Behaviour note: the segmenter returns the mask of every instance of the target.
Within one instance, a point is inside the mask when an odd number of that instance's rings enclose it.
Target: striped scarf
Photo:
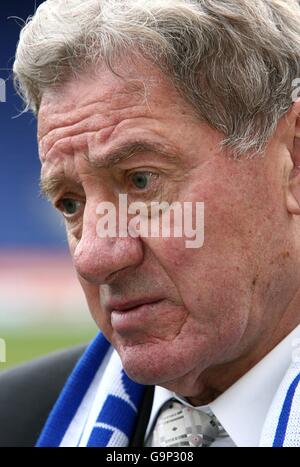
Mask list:
[[[75,367],[51,413],[37,443],[37,447],[83,446],[92,447],[127,446],[134,430],[139,407],[142,399],[145,387],[132,381],[126,374],[123,369],[117,352],[113,350],[108,342],[100,332],[87,349]]]
[[[37,447],[62,447],[66,446],[79,447],[127,447],[135,427],[138,412],[143,396],[145,387],[132,381],[125,373],[118,354],[100,332],[87,349],[75,367],[51,413],[37,443]],[[293,363],[284,378],[271,405],[261,436],[260,446],[278,447],[283,446],[295,446],[300,447],[300,363]]]
[[[260,447],[300,447],[300,362],[293,362],[289,368],[274,398],[268,413],[263,429],[260,441]]]

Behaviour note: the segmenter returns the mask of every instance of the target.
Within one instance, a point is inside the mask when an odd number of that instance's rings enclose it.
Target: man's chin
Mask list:
[[[177,372],[173,372],[161,365],[160,367],[156,366],[155,368],[149,366],[147,367],[129,362],[125,362],[123,365],[125,371],[129,378],[130,378],[137,383],[144,385],[152,385],[159,386],[188,398],[198,396],[198,385],[195,384],[195,379],[186,378],[186,375],[181,375]]]
[[[125,372],[131,379],[140,384],[149,385],[158,385],[167,387],[168,383],[175,381],[179,378],[183,377],[186,372],[182,370],[187,367],[182,365],[182,357],[178,360],[175,355],[170,355],[164,354],[154,345],[127,347],[126,346],[122,347],[118,350]]]

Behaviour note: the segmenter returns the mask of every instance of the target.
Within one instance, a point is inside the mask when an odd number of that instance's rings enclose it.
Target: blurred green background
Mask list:
[[[89,312],[85,298],[68,253],[55,250],[51,252],[44,250],[0,251],[0,372],[19,364],[58,350],[89,342],[96,335],[98,330]],[[5,358],[3,358],[3,345],[5,349]]]
[[[22,113],[24,106],[13,87],[12,70],[16,48],[23,21],[34,13],[41,0],[28,0],[24,2],[17,0],[7,2],[0,2],[0,27],[2,42],[0,57],[0,80],[5,83],[5,102],[0,101],[0,148],[1,160],[0,183],[1,214],[0,229],[0,371],[49,352],[88,341],[98,332],[91,319],[70,259],[62,217],[40,195],[39,183],[40,171],[40,162],[38,156],[36,120],[30,112]],[[7,363],[1,363],[1,345],[5,341]]]
[[[1,338],[5,341],[6,349],[6,362],[0,364],[0,371],[4,370],[27,361],[57,350],[62,349],[83,343],[88,343],[95,335],[97,331],[93,325],[87,326],[86,325],[81,328],[77,327],[66,329],[62,327],[48,327],[34,326],[28,329],[7,330],[1,333]]]

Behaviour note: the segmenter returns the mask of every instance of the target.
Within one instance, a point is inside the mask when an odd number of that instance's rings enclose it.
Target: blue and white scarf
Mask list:
[[[300,362],[293,362],[289,368],[273,400],[264,425],[260,441],[260,447],[300,447]]]
[[[37,447],[75,447],[82,446],[91,447],[128,446],[131,437],[134,429],[140,404],[146,387],[132,381],[125,373],[118,354],[100,332],[87,349],[75,367],[51,413],[37,443]]]
[[[89,346],[74,369],[50,415],[37,444],[38,447],[124,447],[128,446],[136,423],[138,411],[143,397],[145,387],[132,381],[125,373],[117,353],[101,333],[100,333]],[[300,363],[293,363],[289,369],[273,401],[266,420],[261,437],[260,446],[300,446]]]

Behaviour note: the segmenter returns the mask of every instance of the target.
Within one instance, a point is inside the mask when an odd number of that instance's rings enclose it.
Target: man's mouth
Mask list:
[[[161,301],[163,300],[160,298],[150,299],[152,298],[141,298],[139,299],[127,301],[117,301],[111,300],[107,305],[107,309],[111,312],[127,312],[132,311],[137,308],[144,305],[152,305]]]
[[[107,309],[110,313],[111,319],[111,323],[113,328],[118,331],[124,331],[128,328],[136,327],[138,325],[142,324],[145,319],[149,318],[149,313],[153,312],[160,303],[164,301],[162,299],[141,298],[143,299],[132,300],[128,301],[115,301],[111,300],[107,305]]]

